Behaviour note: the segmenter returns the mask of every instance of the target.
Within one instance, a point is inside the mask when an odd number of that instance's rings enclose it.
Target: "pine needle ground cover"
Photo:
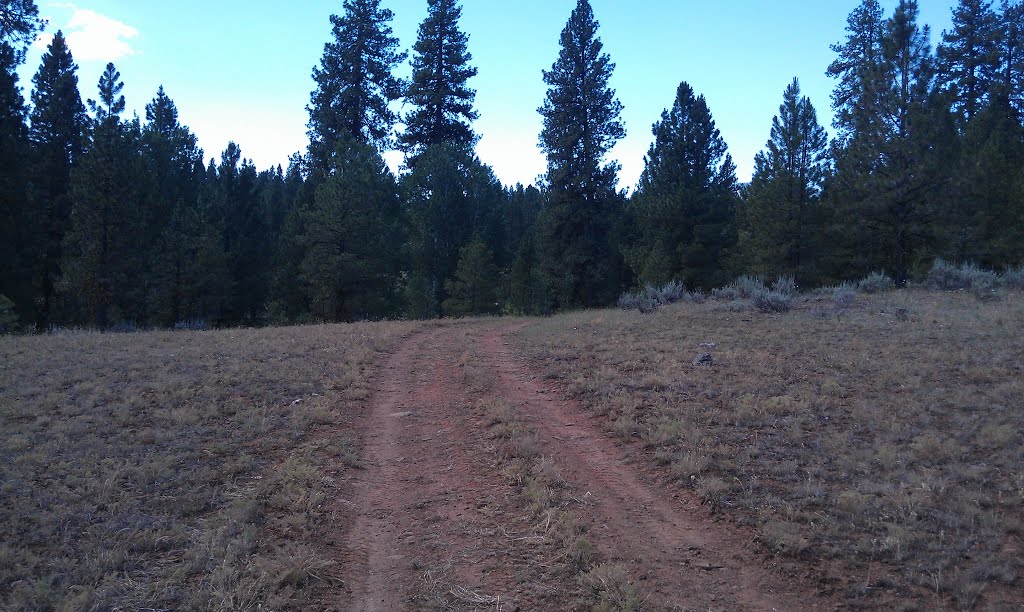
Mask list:
[[[358,465],[359,441],[349,437],[352,421],[369,395],[374,361],[413,328],[413,324],[389,323],[279,329],[127,334],[71,333],[38,337],[0,337],[0,609],[247,609],[258,602],[269,609],[301,608],[332,580],[332,565],[321,552],[319,537],[327,517],[325,501],[339,478]]]
[[[980,301],[968,293],[900,292],[857,297],[850,306],[836,309],[830,298],[800,298],[792,311],[775,315],[713,303],[682,303],[645,315],[635,311],[584,312],[551,318],[521,331],[520,341],[545,374],[565,383],[609,430],[636,451],[635,461],[663,466],[660,474],[691,491],[720,515],[749,529],[760,547],[778,563],[817,577],[821,589],[844,596],[853,605],[957,608],[1014,606],[1023,601],[1021,539],[1024,533],[1024,298],[1014,291],[1000,301]]]

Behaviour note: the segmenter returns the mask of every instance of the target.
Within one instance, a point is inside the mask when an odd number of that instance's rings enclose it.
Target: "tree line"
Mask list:
[[[691,289],[712,289],[741,274],[793,277],[806,288],[884,271],[902,284],[922,273],[936,257],[999,268],[1024,263],[1024,12],[1021,1],[958,0],[950,28],[933,51],[915,0],[900,0],[890,16],[876,0],[862,0],[847,19],[846,38],[833,46],[835,136],[831,141],[796,78],[788,85],[749,184],[742,184],[705,98],[684,81],[657,124],[639,184],[631,193],[617,189],[619,167],[607,154],[625,134],[621,104],[609,82],[615,68],[588,0],[579,0],[561,34],[559,55],[542,77],[547,86],[540,143],[548,170],[538,185],[505,187],[476,155],[474,67],[458,0],[431,0],[409,58],[390,27],[394,15],[377,0],[345,0],[313,77],[306,152],[291,156],[288,167],[258,171],[234,143],[209,163],[162,86],[140,117],[126,118],[121,74],[109,63],[91,99],[81,100],[75,62],[61,31],[52,38],[25,101],[15,72],[42,25],[33,0],[0,0],[0,330],[62,326],[219,326],[502,313],[546,314],[565,309],[608,306],[626,289],[678,280]],[[381,153],[394,147],[406,154],[402,173],[391,173]],[[396,77],[396,68],[409,59],[413,70],[408,82]],[[409,111],[400,116],[394,109],[399,99]]]

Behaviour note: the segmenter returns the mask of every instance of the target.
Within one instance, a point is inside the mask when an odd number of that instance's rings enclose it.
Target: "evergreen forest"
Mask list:
[[[901,286],[920,278],[938,258],[1000,270],[1024,264],[1024,1],[957,0],[951,24],[934,49],[916,0],[900,0],[890,13],[875,0],[861,0],[848,17],[846,36],[831,47],[833,138],[829,137],[796,79],[779,85],[779,108],[749,184],[738,182],[732,157],[704,97],[684,80],[657,123],[639,185],[622,191],[610,149],[625,136],[621,104],[609,83],[616,66],[601,42],[600,26],[588,0],[578,0],[561,34],[559,55],[539,74],[547,88],[539,143],[548,171],[536,185],[503,185],[476,154],[474,66],[469,35],[460,27],[460,0],[430,0],[414,46],[406,52],[393,32],[386,0],[343,0],[316,68],[308,106],[308,150],[292,155],[287,168],[257,169],[235,143],[209,159],[162,86],[145,107],[145,117],[125,117],[122,74],[110,63],[96,85],[79,83],[75,60],[62,32],[56,32],[30,84],[19,82],[17,70],[44,24],[33,0],[0,1],[0,333],[74,327],[109,329],[246,326],[498,314],[536,314],[612,305],[623,291],[671,282],[707,292],[743,274],[793,277],[800,288],[818,287],[883,271]],[[402,170],[394,174],[381,156],[392,149],[405,154]],[[395,76],[405,61],[413,67],[410,80]]]

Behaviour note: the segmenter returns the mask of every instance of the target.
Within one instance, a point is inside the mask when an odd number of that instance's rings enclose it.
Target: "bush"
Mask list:
[[[831,289],[831,294],[833,302],[838,306],[846,307],[853,303],[856,298],[857,290],[853,284],[849,283],[843,283]]]
[[[884,272],[878,271],[870,274],[858,283],[857,288],[864,293],[873,294],[887,291],[894,290],[896,286],[894,280]]]
[[[797,295],[797,287],[794,276],[789,275],[785,275],[777,278],[771,287],[771,291],[777,293],[793,297]]]
[[[1000,286],[1000,277],[994,272],[982,269],[971,263],[958,266],[937,258],[927,276],[926,283],[927,287],[934,290],[952,291],[959,290],[971,290],[979,296],[996,291]]]
[[[1000,280],[1005,287],[1015,289],[1024,290],[1024,266],[1020,266],[1020,267],[1007,269],[1001,276]]]
[[[753,302],[756,308],[762,312],[769,313],[778,313],[787,312],[792,309],[794,302],[794,297],[775,291],[764,290],[754,295]]]
[[[654,288],[648,287],[647,292],[653,296],[660,304],[671,304],[682,301],[687,300],[690,296],[682,282],[675,281],[671,281],[659,288]]]
[[[727,286],[725,287],[713,289],[711,293],[712,298],[718,301],[731,302],[740,299],[740,294],[739,290],[732,286]]]
[[[762,278],[745,275],[738,278],[731,286],[739,293],[739,297],[747,299],[755,297],[758,293],[766,291],[766,287]]]
[[[624,293],[619,297],[618,306],[624,310],[638,310],[642,312],[652,312],[662,305],[672,304],[684,301],[691,301],[695,303],[700,303],[704,301],[704,296],[699,293],[689,293],[681,282],[672,281],[658,288],[648,285],[639,293]]]
[[[174,326],[174,330],[179,331],[204,331],[208,329],[208,326],[205,320],[200,318],[178,321]]]

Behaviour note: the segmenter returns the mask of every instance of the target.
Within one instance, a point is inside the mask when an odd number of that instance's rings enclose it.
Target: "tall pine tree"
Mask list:
[[[1020,0],[1002,0],[997,29],[997,48],[998,68],[995,82],[993,86],[992,96],[996,102],[1012,109],[1019,119],[1024,117],[1024,3]]]
[[[0,44],[7,44],[12,52],[14,64],[23,63],[26,50],[46,24],[45,20],[40,19],[38,15],[38,8],[33,0],[0,0]]]
[[[768,278],[786,274],[794,276],[799,286],[810,286],[810,280],[819,280],[814,273],[814,247],[821,234],[823,219],[819,204],[821,192],[828,172],[828,139],[825,130],[818,124],[816,112],[809,98],[801,96],[799,81],[795,78],[785,91],[779,113],[773,120],[770,138],[765,149],[756,156],[753,178],[745,199],[744,257],[747,270]]]
[[[540,140],[547,162],[546,186],[549,192],[549,204],[539,221],[538,244],[541,265],[551,292],[552,305],[560,307],[598,306],[610,303],[620,288],[621,261],[609,235],[620,201],[616,196],[618,164],[604,161],[611,148],[626,135],[620,118],[622,106],[609,82],[615,67],[597,35],[599,25],[588,0],[578,0],[560,39],[560,53],[551,70],[542,73],[548,89],[544,104],[540,109],[544,125]]]
[[[831,95],[835,114],[834,125],[838,131],[838,143],[848,147],[853,139],[866,137],[879,129],[878,124],[882,119],[882,101],[886,68],[883,53],[883,43],[885,36],[885,25],[884,12],[877,0],[862,0],[861,4],[849,15],[847,22],[847,41],[830,47],[839,57],[828,67],[827,74],[840,81]]]
[[[62,32],[58,31],[43,57],[41,65],[33,80],[31,123],[29,135],[33,150],[32,189],[33,223],[34,279],[37,298],[36,327],[44,330],[55,320],[57,282],[61,274],[62,246],[70,214],[70,182],[71,170],[83,153],[87,142],[88,118],[78,90],[77,68]]]
[[[326,321],[350,321],[382,318],[392,313],[397,284],[398,262],[399,201],[397,182],[374,147],[353,139],[340,143],[330,177],[317,189],[313,206],[304,225],[305,256],[301,265],[301,278],[306,289],[313,316]]]
[[[331,15],[332,40],[325,45],[321,63],[312,73],[318,88],[311,94],[309,127],[311,163],[315,172],[326,172],[330,159],[338,149],[339,142],[355,139],[381,148],[390,142],[397,116],[388,106],[403,95],[404,84],[392,72],[405,59],[407,54],[398,52],[399,41],[393,34],[390,24],[393,18],[392,10],[381,8],[381,0],[344,0],[344,15]]]
[[[961,127],[966,126],[984,106],[996,80],[998,72],[998,20],[990,2],[983,0],[960,0],[952,15],[952,30],[943,33],[943,41],[938,48],[938,56],[941,85],[951,93],[953,106],[960,120]]]
[[[736,239],[735,217],[737,183],[734,164],[703,96],[698,96],[686,82],[680,84],[672,107],[653,128],[655,140],[646,158],[646,164],[634,202],[639,226],[639,241],[628,250],[628,260],[641,283],[658,284],[671,280],[680,280],[692,287],[710,288],[728,281],[726,260]]]
[[[409,265],[405,291],[410,315],[421,318],[433,318],[444,314],[442,305],[448,297],[447,283],[455,276],[462,249],[475,239],[482,240],[492,253],[501,253],[505,250],[503,213],[506,195],[491,169],[480,161],[464,144],[443,144],[430,147],[421,155],[412,172],[402,180],[409,230],[407,249]]]
[[[0,42],[0,296],[6,296],[12,303],[11,307],[19,318],[30,317],[33,298],[31,276],[27,273],[29,266],[28,255],[30,246],[27,240],[31,221],[27,207],[25,186],[27,177],[28,137],[26,123],[27,111],[18,82],[17,67],[17,52],[5,42]]]
[[[125,99],[120,94],[123,84],[113,64],[108,64],[99,81],[99,101],[88,101],[94,116],[92,145],[72,173],[71,192],[72,206],[69,231],[65,237],[62,287],[70,299],[79,302],[84,311],[79,314],[79,320],[103,328],[122,319],[141,321],[146,315],[142,291],[145,264],[139,241],[141,234],[141,160],[140,153],[141,128],[138,122],[122,123],[121,116],[125,109]]]
[[[472,57],[467,48],[468,36],[458,28],[462,10],[457,0],[428,0],[428,16],[419,29],[418,39],[414,47],[413,74],[406,97],[406,102],[416,107],[405,116],[406,130],[398,139],[402,149],[414,159],[430,146],[449,143],[471,146],[477,141],[470,124],[479,117],[474,109],[475,91],[468,86],[468,80],[477,75],[477,69],[469,65]]]
[[[849,259],[846,263],[846,275],[864,274],[874,268],[884,268],[903,284],[915,266],[922,265],[935,238],[936,193],[945,186],[948,176],[939,170],[948,160],[949,133],[943,133],[949,110],[934,93],[935,67],[929,41],[929,28],[918,26],[919,9],[916,0],[901,0],[891,18],[884,21],[884,35],[880,42],[881,61],[873,54],[845,64],[842,71],[830,70],[831,75],[841,79],[834,98],[842,141],[836,151],[837,182],[835,196],[843,205],[839,217]],[[863,108],[841,103],[845,98],[841,94],[850,75],[863,75],[860,88],[869,94]],[[848,45],[835,48],[846,48],[862,36],[851,29]],[[845,121],[847,116],[860,117],[860,121]]]

